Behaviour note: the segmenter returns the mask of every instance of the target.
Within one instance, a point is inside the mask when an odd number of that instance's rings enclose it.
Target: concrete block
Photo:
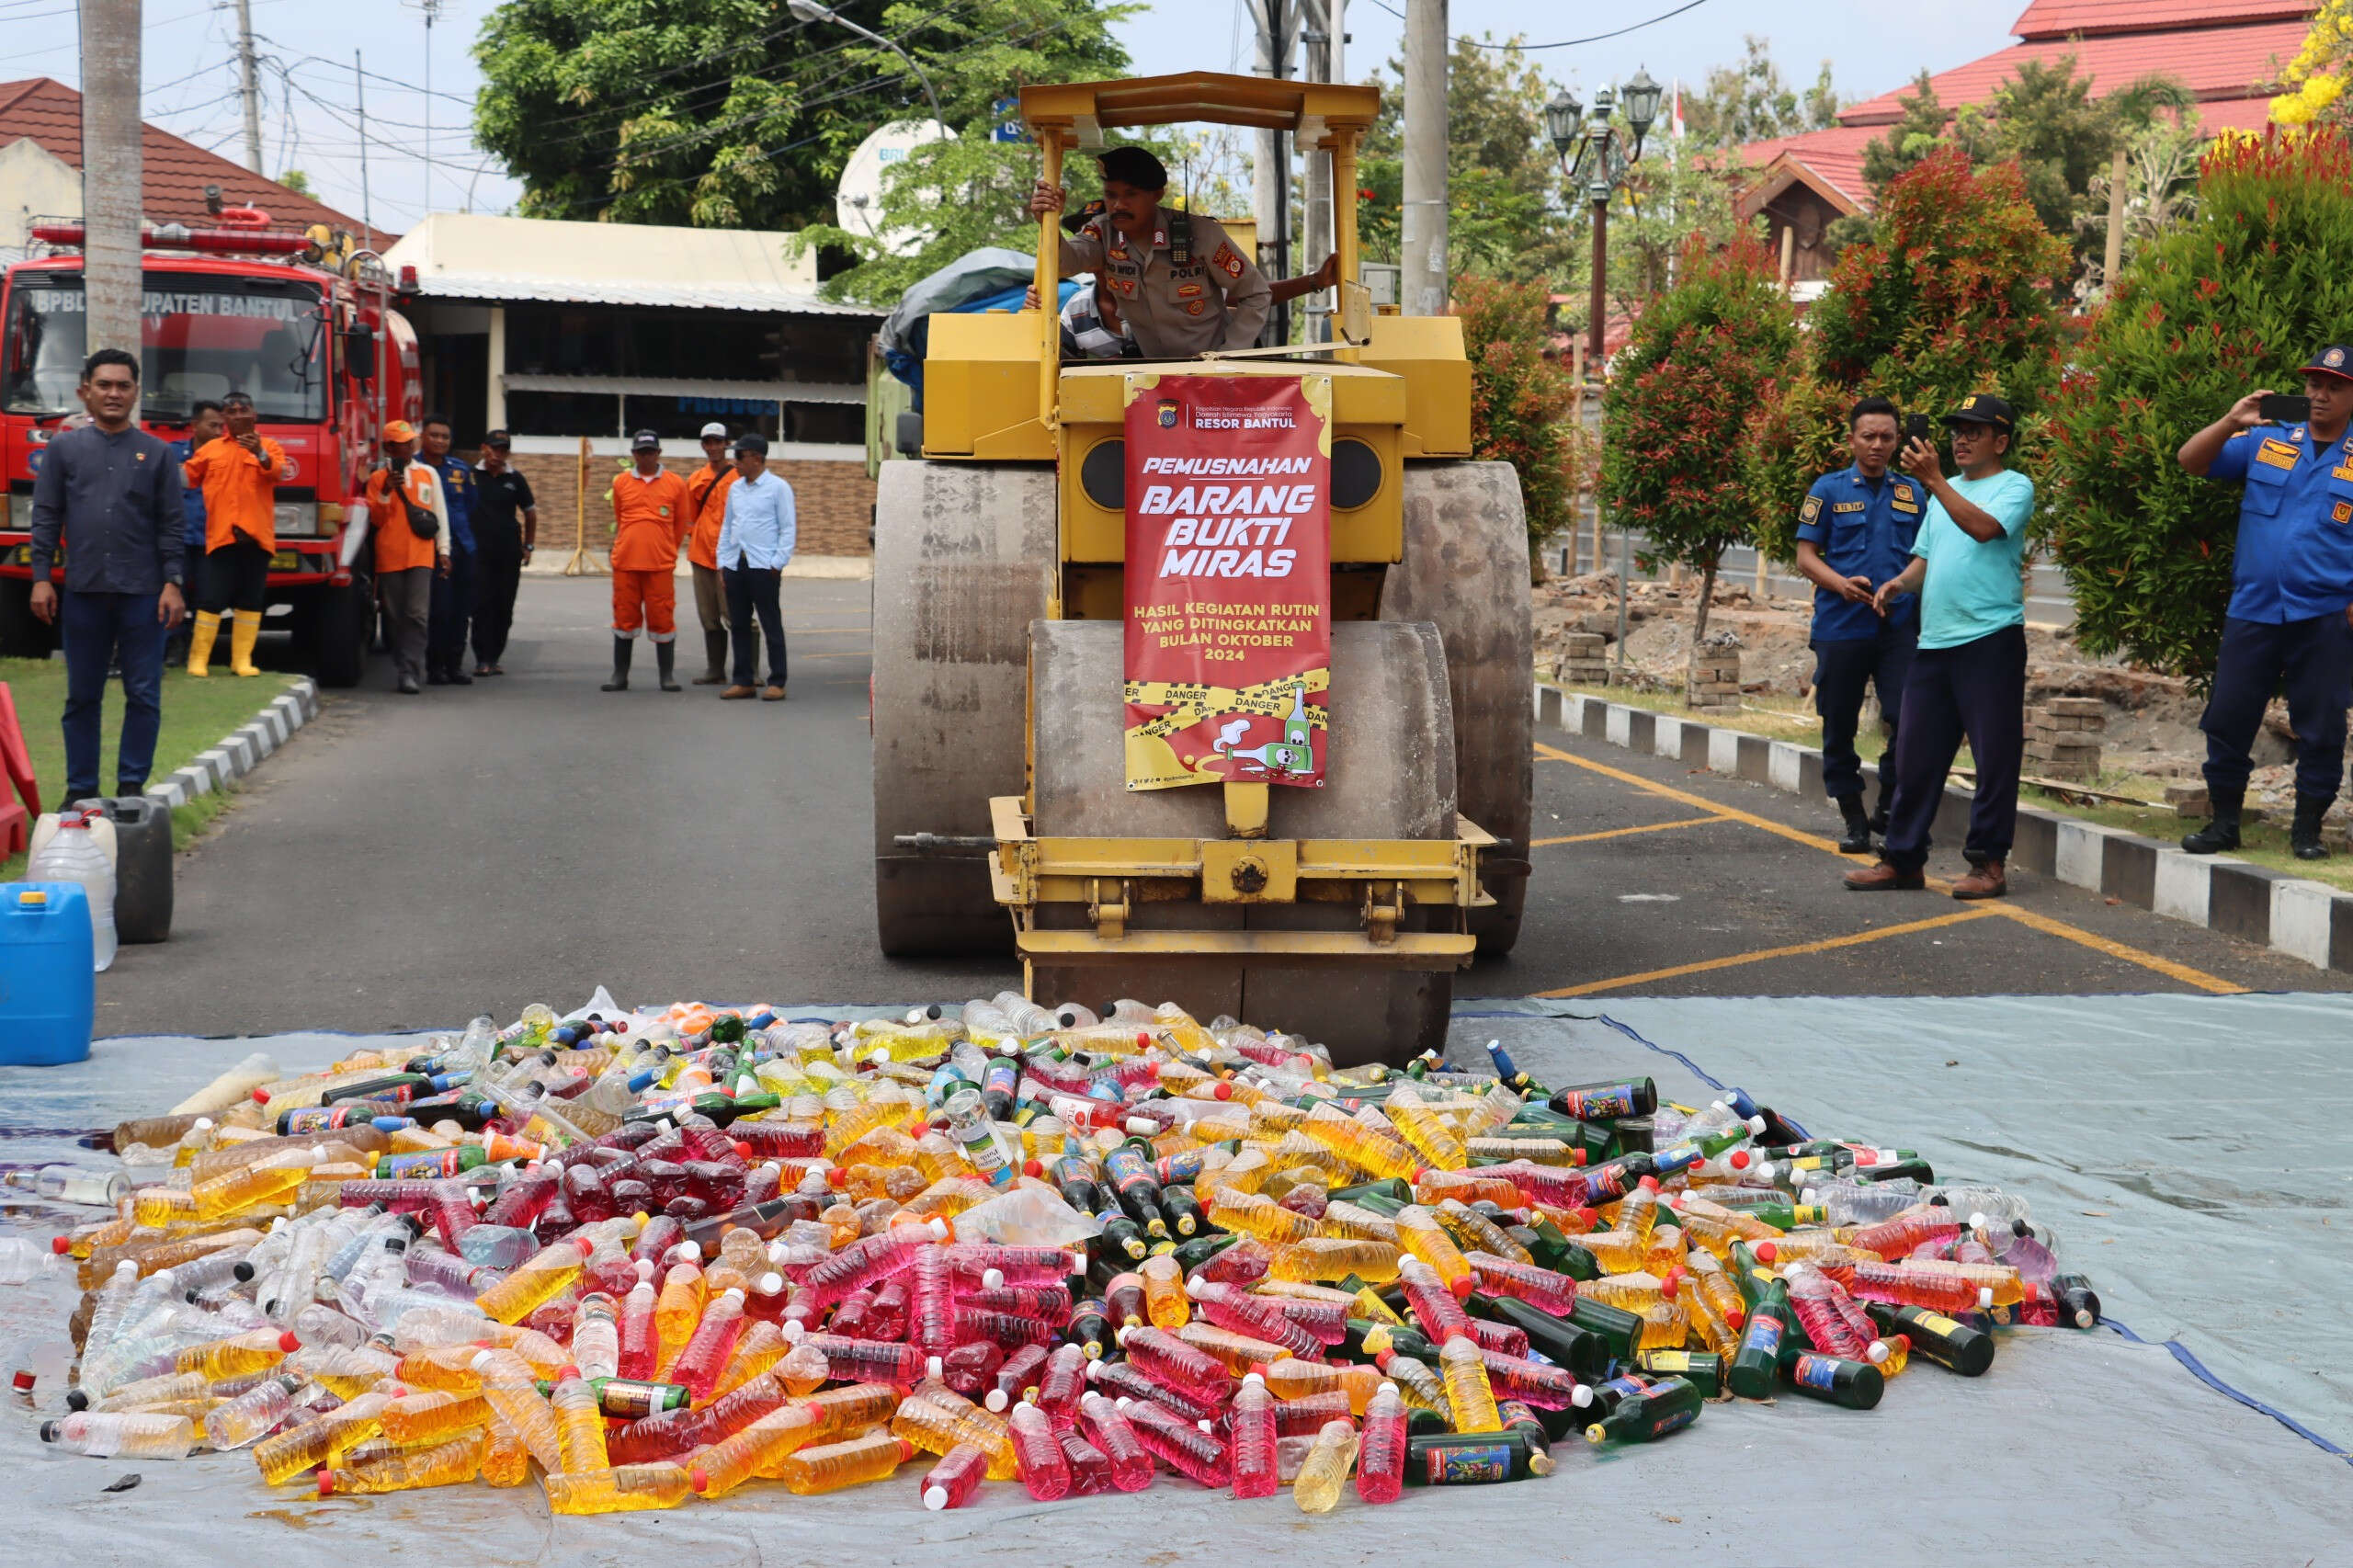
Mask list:
[[[2098,720],[2104,722],[2106,713],[2106,704],[2102,699],[2096,698],[2051,698],[2040,706],[2055,717]]]
[[[183,785],[175,778],[151,786],[145,793],[147,798],[164,811],[168,811],[187,803],[188,798]]]
[[[2271,903],[2268,921],[2269,946],[2274,949],[2323,969],[2329,967],[2333,907],[2345,897],[2330,885],[2306,880],[2284,877],[2270,883]]]
[[[2170,846],[2157,840],[2135,835],[2119,835],[2108,840],[2100,892],[2138,908],[2154,908],[2156,856]]]
[[[1799,748],[1791,743],[1768,740],[1766,769],[1767,780],[1772,787],[1786,792],[1795,793],[1800,790]]]
[[[1773,744],[1765,737],[1743,732],[1733,732],[1736,737],[1737,757],[1736,777],[1745,781],[1759,783],[1770,783],[1770,748]]]
[[[1965,843],[1974,797],[1970,790],[1949,785],[1944,791],[1932,824],[1931,836],[1956,848]]]
[[[1824,757],[1820,750],[1814,747],[1798,746],[1798,793],[1810,797],[1819,797],[1824,795]]]
[[[1633,710],[1624,704],[1608,704],[1605,721],[1604,737],[1608,744],[1620,747],[1631,746]]]
[[[1564,705],[1564,695],[1557,687],[1540,686],[1536,688],[1535,719],[1538,723],[1558,726],[1562,723]]]
[[[169,780],[181,793],[183,803],[210,790],[215,785],[210,770],[190,766],[176,770]]]
[[[2191,856],[2176,848],[2158,851],[2154,876],[2153,907],[2155,913],[2204,927],[2208,923],[2211,878],[2214,858]]]
[[[197,762],[208,767],[212,776],[215,789],[221,787],[242,773],[242,767],[233,755],[226,740],[222,744],[199,754]]]
[[[2276,881],[2292,879],[2280,872],[2228,858],[2214,860],[2211,865],[2206,924],[2209,929],[2268,947],[2270,937],[2271,888]]]
[[[1739,733],[1726,728],[1707,727],[1706,752],[1704,766],[1710,770],[1729,777],[1736,776],[1738,771],[1738,749]]]
[[[255,720],[241,727],[239,733],[250,738],[256,750],[256,765],[277,750],[278,739],[273,726],[261,720]]]
[[[2008,863],[2011,869],[2027,870],[2044,875],[2052,875],[2055,865],[2056,817],[2049,813],[2022,809],[2018,816],[2016,835]]]
[[[2089,890],[2101,890],[2104,880],[2104,864],[2109,831],[2095,824],[2061,817],[2055,823],[2053,848],[2053,875],[2062,882]]]
[[[1626,745],[1631,749],[1644,753],[1652,752],[1654,743],[1655,726],[1658,715],[1646,709],[1628,709]]]
[[[1582,722],[1576,733],[1586,738],[1598,740],[1606,738],[1609,713],[1612,705],[1603,700],[1587,698],[1581,702]]]
[[[319,688],[313,679],[304,677],[297,682],[292,689],[292,693],[301,706],[306,720],[317,718],[320,709]]]
[[[276,705],[272,704],[256,714],[253,726],[267,732],[273,751],[291,737],[292,727]]]
[[[1652,750],[1654,756],[1674,760],[1680,760],[1684,743],[1684,733],[1690,722],[1670,715],[1656,715],[1653,725]]]

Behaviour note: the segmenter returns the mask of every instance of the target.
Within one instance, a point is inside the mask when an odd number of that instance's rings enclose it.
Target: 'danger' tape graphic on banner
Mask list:
[[[1126,775],[1131,790],[1228,781],[1323,785],[1330,654],[1329,487],[1331,385],[1328,374],[1231,378],[1138,373],[1126,377]]]

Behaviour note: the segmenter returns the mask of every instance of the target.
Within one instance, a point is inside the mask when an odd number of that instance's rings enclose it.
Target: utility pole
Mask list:
[[[1406,314],[1437,315],[1445,313],[1448,301],[1448,8],[1447,0],[1406,0],[1404,36],[1404,180],[1401,245],[1403,268],[1402,310]]]
[[[240,92],[243,105],[244,134],[247,166],[258,175],[265,174],[260,128],[260,107],[253,37],[250,23],[250,0],[236,0]]]
[[[1254,215],[1258,231],[1260,266],[1272,277],[1287,276],[1290,269],[1289,223],[1290,157],[1287,133],[1263,129],[1256,131],[1254,162]],[[1299,42],[1300,0],[1249,0],[1248,7],[1256,35],[1254,74],[1282,80],[1292,75],[1292,55]],[[1288,343],[1289,305],[1278,303],[1268,316],[1272,343]]]
[[[142,130],[140,108],[142,72],[142,0],[81,0],[81,86],[85,351],[117,347],[139,356],[142,349],[142,199],[143,182]]]
[[[1302,272],[1321,265],[1334,246],[1335,199],[1353,199],[1354,192],[1338,193],[1332,187],[1330,156],[1310,148],[1305,162],[1305,189],[1304,238],[1299,257]],[[1303,52],[1303,80],[1335,82],[1343,0],[1303,0],[1304,26],[1302,35]],[[1320,293],[1304,298],[1302,310],[1309,317],[1305,339],[1311,342],[1329,341],[1330,305],[1325,295]]]
[[[425,47],[423,65],[424,102],[422,153],[421,166],[425,190],[424,204],[420,213],[420,223],[431,211],[431,187],[435,153],[433,137],[432,33],[444,0],[403,0],[404,4],[422,10],[425,22]]]
[[[355,74],[355,106],[358,127],[359,165],[361,174],[364,248],[374,251],[369,175],[367,122],[364,97],[364,72],[361,65],[361,51],[356,48],[354,53]]]

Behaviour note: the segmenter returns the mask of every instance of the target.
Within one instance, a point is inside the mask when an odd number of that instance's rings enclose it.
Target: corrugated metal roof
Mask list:
[[[276,226],[304,228],[318,222],[360,234],[361,222],[150,124],[142,126],[142,214],[156,224],[177,222],[195,228],[210,227],[215,221],[206,207],[203,190],[208,183],[221,186],[225,203],[257,206],[268,211]],[[80,93],[47,76],[0,84],[0,146],[28,138],[71,168],[82,169]],[[398,236],[377,229],[379,249]]]
[[[861,306],[836,303],[805,292],[761,287],[574,278],[517,273],[483,274],[441,271],[419,274],[417,292],[427,299],[460,299],[497,301],[620,305],[739,311],[770,313],[856,316],[880,320],[885,312]]]
[[[2095,97],[2121,88],[2144,76],[2160,74],[2174,77],[2200,99],[2245,99],[2276,84],[2278,66],[2296,55],[2307,30],[2302,20],[2021,43],[1932,77],[1933,88],[1947,109],[1988,101],[1996,88],[2026,61],[2050,62],[2074,53],[2078,74],[2093,78]],[[1899,120],[1908,86],[1842,110],[1839,117],[1842,126],[1884,125]]]
[[[2016,37],[2029,41],[2105,34],[2168,30],[2306,17],[2317,8],[2318,0],[2033,0],[2010,30]]]

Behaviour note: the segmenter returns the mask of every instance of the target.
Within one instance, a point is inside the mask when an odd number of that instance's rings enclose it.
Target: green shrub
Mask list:
[[[2175,460],[2179,445],[2253,389],[2297,390],[2300,368],[2321,346],[2353,335],[2353,152],[2340,130],[2316,130],[2218,141],[2203,158],[2197,219],[2146,245],[2123,271],[2052,401],[2040,513],[2074,592],[2078,642],[2202,682],[2210,676],[2228,601],[2240,488],[2188,475]]]
[[[1466,350],[1472,368],[1472,441],[1475,458],[1512,463],[1518,472],[1532,562],[1541,540],[1572,524],[1583,435],[1571,417],[1575,388],[1571,369],[1547,355],[1549,286],[1541,279],[1523,282],[1472,274],[1455,281],[1454,313],[1461,318]]]

